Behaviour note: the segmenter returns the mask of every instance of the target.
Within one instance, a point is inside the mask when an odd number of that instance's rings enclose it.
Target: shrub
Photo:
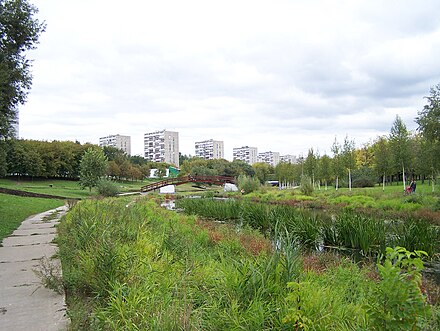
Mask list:
[[[300,189],[303,194],[308,196],[312,195],[312,194],[314,190],[310,177],[303,175],[301,178],[301,185]]]
[[[243,190],[245,194],[247,194],[255,191],[259,189],[260,185],[260,183],[258,179],[253,177],[249,177],[244,175],[240,175],[237,180],[238,186],[241,190]]]
[[[377,264],[381,280],[373,296],[368,305],[368,311],[373,330],[419,330],[424,329],[420,323],[429,313],[430,309],[425,300],[420,289],[421,281],[421,271],[423,267],[421,256],[427,254],[422,251],[411,252],[402,247],[391,248],[387,247],[385,261]]]
[[[97,186],[98,192],[99,194],[103,196],[108,197],[116,196],[119,192],[119,190],[117,184],[109,180],[103,179],[99,181]]]
[[[357,178],[359,179],[355,179],[352,183],[352,187],[354,188],[358,188],[373,187],[375,186],[375,182],[369,178]]]

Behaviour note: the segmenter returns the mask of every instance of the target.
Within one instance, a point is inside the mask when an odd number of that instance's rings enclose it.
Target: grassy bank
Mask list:
[[[155,202],[139,198],[135,203],[120,199],[108,199],[99,201],[83,201],[75,206],[60,225],[59,246],[72,330],[290,330],[294,329],[337,330],[377,330],[411,328],[429,330],[437,330],[436,309],[421,292],[419,269],[411,267],[409,271],[394,262],[391,255],[383,264],[385,272],[377,271],[369,265],[362,267],[331,254],[302,255],[292,246],[293,237],[287,230],[276,234],[277,249],[258,231],[245,226],[238,230],[235,226],[199,220],[195,217],[182,215],[159,208]],[[412,266],[418,259],[403,252],[399,259]],[[384,304],[385,299],[391,296],[392,303]]]
[[[58,179],[44,179],[26,180],[14,178],[6,178],[0,179],[0,187],[37,193],[53,195],[70,198],[79,198],[83,199],[97,195],[96,189],[92,189],[90,193],[88,189],[81,189],[78,181],[74,181]],[[142,182],[138,181],[125,181],[116,183],[120,192],[140,191],[140,187],[152,181],[146,181]]]
[[[29,216],[64,205],[64,201],[60,200],[33,198],[14,196],[10,195],[0,194],[0,242],[7,236],[11,234],[21,223],[25,219]]]

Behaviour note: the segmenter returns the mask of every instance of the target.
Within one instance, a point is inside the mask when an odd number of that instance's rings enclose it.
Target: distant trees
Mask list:
[[[379,137],[373,145],[374,157],[374,168],[377,176],[381,177],[382,179],[383,191],[385,188],[386,176],[391,174],[391,162],[389,144],[387,138],[383,136]]]
[[[304,173],[308,176],[311,181],[312,185],[314,185],[315,181],[315,175],[317,174],[318,166],[318,157],[314,151],[312,147],[310,150],[309,148],[308,154],[304,162]]]
[[[193,157],[187,159],[182,162],[180,169],[180,175],[182,176],[191,174],[192,175],[211,175],[224,176],[237,177],[242,174],[251,177],[255,175],[255,169],[250,165],[244,162],[239,160],[235,160],[231,162],[223,159],[218,159],[208,160],[197,157]]]
[[[64,141],[66,142],[55,141],[51,142],[30,140],[8,140],[3,142],[6,154],[6,165],[5,163],[6,172],[2,175],[9,174],[22,176],[41,177],[79,178],[79,167],[80,161],[86,149],[92,145],[88,144],[82,145],[78,143]]]
[[[253,169],[254,167],[256,177],[257,177],[261,184],[265,184],[268,180],[270,174],[274,172],[274,170],[272,166],[267,163],[261,162],[257,162],[252,165]]]
[[[405,186],[406,178],[405,171],[408,173],[411,162],[410,152],[410,134],[402,120],[397,114],[390,132],[389,140],[391,156],[392,164],[391,162],[392,171],[399,176],[401,173],[404,188],[405,190]]]
[[[80,185],[84,188],[88,187],[91,192],[92,188],[97,186],[100,179],[105,175],[107,168],[107,159],[103,152],[101,148],[91,148],[87,149],[82,158],[80,164]]]

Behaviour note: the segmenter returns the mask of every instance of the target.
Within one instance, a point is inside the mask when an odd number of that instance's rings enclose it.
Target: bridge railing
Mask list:
[[[141,187],[141,192],[146,192],[150,191],[169,185],[179,185],[184,184],[190,182],[202,183],[213,184],[221,185],[227,183],[235,183],[235,179],[233,177],[223,176],[195,176],[189,175],[185,176],[167,179],[153,183]]]

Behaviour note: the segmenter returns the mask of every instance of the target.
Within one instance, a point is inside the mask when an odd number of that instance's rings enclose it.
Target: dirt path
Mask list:
[[[64,294],[60,294],[42,285],[42,278],[36,275],[39,271],[46,275],[48,270],[58,270],[60,276],[59,260],[52,258],[57,251],[57,246],[51,243],[57,234],[55,226],[59,221],[60,217],[66,212],[67,207],[60,207],[55,209],[27,218],[12,235],[4,239],[0,248],[0,329],[13,331],[26,330],[38,330],[53,331],[66,330],[68,325]],[[43,271],[45,265],[47,271]]]

